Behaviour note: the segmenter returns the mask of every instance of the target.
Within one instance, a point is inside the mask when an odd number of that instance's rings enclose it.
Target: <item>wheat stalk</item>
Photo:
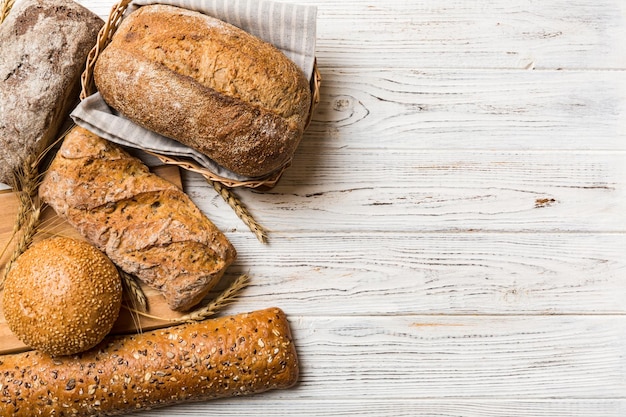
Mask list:
[[[8,16],[10,11],[15,2],[15,0],[5,0],[2,5],[1,9],[0,10],[0,25]]]
[[[5,281],[13,265],[19,256],[30,246],[37,231],[42,210],[41,203],[37,195],[38,186],[40,177],[38,171],[38,167],[41,157],[30,153],[22,162],[21,166],[14,171],[14,187],[18,194],[18,207],[16,219],[11,237],[9,241],[0,254],[1,258],[16,237],[18,238],[10,258],[6,265],[0,280],[0,289],[2,289]]]
[[[147,298],[141,287],[138,283],[133,276],[124,271],[120,268],[118,268],[119,273],[123,284],[124,290],[129,297],[130,303],[133,309],[144,313],[148,311],[148,303]]]
[[[217,297],[211,302],[205,306],[199,308],[183,316],[175,318],[164,318],[148,314],[128,306],[123,306],[132,313],[157,320],[178,324],[189,322],[201,321],[210,317],[222,308],[230,304],[236,300],[239,292],[247,286],[249,277],[245,274],[240,276],[227,288]]]
[[[13,174],[13,189],[18,195],[18,207],[14,227],[10,238],[0,253],[0,260],[17,237],[17,242],[0,278],[0,290],[2,290],[5,280],[18,257],[29,247],[38,231],[43,204],[38,196],[38,190],[42,175],[39,171],[39,167],[48,152],[53,149],[54,145],[64,138],[64,134],[38,154],[34,148],[23,158],[21,165],[15,168]],[[4,1],[3,10],[8,6],[13,6],[11,1]]]
[[[14,234],[20,230],[28,217],[28,214],[31,208],[36,206],[37,195],[39,182],[39,176],[37,168],[38,164],[38,158],[32,153],[25,157],[21,167],[17,169],[14,175],[14,190],[17,191],[19,203],[17,216],[13,231]]]
[[[216,298],[209,304],[190,313],[175,320],[180,322],[199,321],[203,320],[215,314],[219,310],[235,301],[239,292],[248,285],[248,276],[244,274],[240,276]]]
[[[206,180],[227,203],[235,212],[237,215],[243,222],[255,235],[260,242],[265,244],[268,243],[267,233],[265,229],[257,222],[249,211],[237,197],[233,191],[218,182],[205,177]]]
[[[37,231],[37,226],[39,222],[41,211],[39,207],[31,207],[30,211],[27,216],[27,220],[24,223],[21,235],[14,249],[11,257],[6,265],[2,276],[0,279],[0,289],[3,288],[5,280],[18,257],[30,246]]]
[[[138,333],[142,333],[142,328],[140,320],[140,313],[146,313],[148,309],[148,303],[147,298],[141,287],[134,277],[118,267],[118,271],[122,282],[124,292],[127,296],[131,307],[129,309],[134,326]]]

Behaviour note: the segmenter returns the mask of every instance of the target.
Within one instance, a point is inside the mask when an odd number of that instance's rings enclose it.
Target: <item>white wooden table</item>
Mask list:
[[[626,408],[626,0],[385,0],[296,0],[318,6],[318,63],[323,79],[320,105],[293,164],[276,188],[268,192],[238,191],[240,198],[270,233],[270,245],[261,245],[213,190],[196,174],[184,173],[185,188],[199,206],[230,237],[240,256],[226,278],[249,272],[252,283],[227,313],[279,306],[289,315],[303,370],[296,388],[248,397],[185,405],[142,413],[146,416],[370,416],[507,417],[511,416],[624,417]],[[102,0],[81,2],[105,18],[113,2]]]

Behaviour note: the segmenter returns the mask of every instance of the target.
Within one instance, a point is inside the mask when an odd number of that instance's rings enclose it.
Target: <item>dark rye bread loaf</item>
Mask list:
[[[99,56],[93,73],[96,85],[106,103],[137,124],[189,146],[208,156],[222,166],[238,174],[250,177],[260,177],[275,171],[289,163],[302,137],[310,107],[311,95],[309,83],[301,70],[275,47],[229,24],[198,12],[165,5],[151,5],[140,8],[124,19],[111,42]]]
[[[55,139],[73,106],[78,102],[80,87],[80,75],[84,68],[86,57],[96,41],[97,35],[104,22],[97,16],[82,6],[70,0],[24,0],[16,3],[6,20],[0,26],[0,182],[12,184],[14,168],[19,167],[26,155],[39,153]]]

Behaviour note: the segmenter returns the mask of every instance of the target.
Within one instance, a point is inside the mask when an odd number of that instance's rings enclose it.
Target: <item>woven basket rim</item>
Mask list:
[[[111,41],[113,36],[124,18],[124,14],[132,0],[122,0],[112,7],[108,18],[98,34],[96,43],[88,55],[84,70],[81,76],[81,88],[80,99],[83,100],[97,91],[93,78],[94,68],[100,53]],[[164,163],[178,166],[186,170],[199,173],[209,180],[219,182],[230,188],[240,187],[255,188],[270,188],[274,187],[284,172],[291,164],[291,159],[282,167],[263,178],[240,181],[221,176],[190,160],[161,154],[144,150],[146,152],[156,157]],[[322,79],[315,59],[310,85],[311,91],[311,100],[309,112],[304,129],[310,125],[314,111],[320,101],[320,88]]]

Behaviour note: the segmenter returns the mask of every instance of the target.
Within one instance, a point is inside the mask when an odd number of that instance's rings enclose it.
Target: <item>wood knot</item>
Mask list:
[[[556,200],[553,198],[542,198],[540,199],[536,199],[535,204],[535,208],[541,208],[548,207],[556,203]]]

